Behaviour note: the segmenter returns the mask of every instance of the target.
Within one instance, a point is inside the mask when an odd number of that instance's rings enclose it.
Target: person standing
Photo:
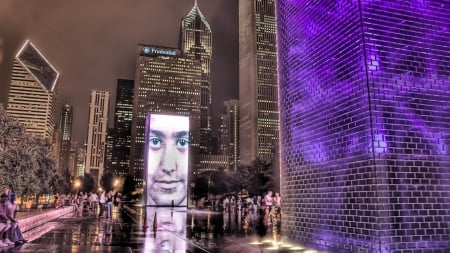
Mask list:
[[[99,198],[96,192],[93,192],[90,197],[91,197],[91,209],[95,215],[97,213],[99,201]]]
[[[107,214],[107,218],[112,219],[113,202],[113,193],[114,192],[110,191],[106,194],[106,206]]]
[[[272,191],[268,191],[266,195],[264,196],[265,208],[266,226],[270,227],[272,224],[272,213],[273,197],[273,193]]]
[[[6,247],[11,245],[15,245],[15,243],[10,240],[9,241],[8,235],[13,223],[17,223],[17,221],[13,218],[9,209],[7,206],[8,199],[8,195],[3,192],[0,196],[0,229],[1,227],[0,234],[0,247]]]
[[[99,212],[99,217],[105,217],[106,203],[106,195],[105,191],[102,191],[100,195],[99,202],[100,209]]]
[[[273,196],[272,198],[273,193],[272,191],[268,191],[266,195],[264,197],[265,204],[269,212],[270,212],[273,204]]]
[[[280,208],[281,208],[281,197],[279,193],[277,192],[276,191],[274,199],[274,203],[275,207]]]

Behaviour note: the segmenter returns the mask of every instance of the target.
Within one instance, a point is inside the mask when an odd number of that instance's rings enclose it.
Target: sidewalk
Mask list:
[[[250,253],[269,252],[309,252],[318,252],[305,247],[283,244],[279,241],[275,242],[271,232],[264,239],[255,235],[255,231],[244,233],[236,216],[225,213],[191,209],[184,211],[169,209],[165,211],[160,209],[156,210],[152,208],[148,210],[147,215],[139,210],[132,212],[120,212],[116,210],[113,214],[112,219],[98,218],[98,214],[87,210],[80,215],[74,215],[70,206],[63,209],[45,209],[41,212],[33,209],[29,212],[18,212],[19,226],[25,225],[27,221],[35,227],[23,234],[29,242],[23,246],[1,249],[0,252],[14,253],[25,252],[66,253],[79,252],[137,253],[158,252],[166,250],[174,252],[179,249],[183,252],[201,253],[242,252]],[[153,221],[157,215],[157,222]],[[36,222],[42,224],[37,226]]]

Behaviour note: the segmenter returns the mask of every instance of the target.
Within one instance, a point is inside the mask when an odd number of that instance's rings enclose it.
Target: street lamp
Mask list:
[[[75,182],[76,193],[76,197],[78,195],[78,191],[81,183],[79,182],[81,181],[77,180]]]

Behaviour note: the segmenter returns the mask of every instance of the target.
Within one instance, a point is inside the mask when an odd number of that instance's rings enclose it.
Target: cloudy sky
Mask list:
[[[89,92],[94,89],[111,91],[112,95],[111,109],[114,106],[117,78],[134,79],[135,63],[138,43],[177,47],[180,20],[194,5],[194,0],[64,0],[0,0],[0,102],[6,104],[13,58],[24,42],[29,39],[61,74],[58,85],[58,118],[61,106],[68,97],[74,107],[74,117],[73,138],[81,143],[85,141],[88,116]],[[221,112],[224,99],[238,98],[238,0],[197,0],[200,9],[210,24],[213,34],[212,86],[213,116]]]

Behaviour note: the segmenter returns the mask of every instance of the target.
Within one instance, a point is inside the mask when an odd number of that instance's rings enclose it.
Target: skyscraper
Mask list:
[[[26,41],[16,56],[14,61],[7,107],[8,114],[24,124],[27,132],[33,135],[52,141],[55,124],[56,110],[56,85],[58,80],[59,74],[53,66],[49,62],[30,41]]]
[[[52,153],[54,157],[55,161],[55,165],[57,174],[62,175],[62,173],[60,163],[61,152],[62,136],[60,129],[56,129],[58,128],[54,129],[52,140]]]
[[[131,132],[131,141],[130,174],[132,174],[138,186],[142,186],[143,168],[143,157],[145,130],[145,119],[149,112],[185,115],[190,116],[191,136],[191,152],[198,150],[200,137],[200,104],[201,82],[202,75],[200,61],[188,56],[184,56],[179,49],[141,44],[138,47],[138,53],[134,86],[133,118]]]
[[[69,155],[68,170],[71,177],[73,178],[77,177],[79,173],[78,172],[77,166],[79,153],[78,142],[74,141],[72,141],[69,153]]]
[[[219,144],[220,154],[228,156],[228,165],[230,170],[236,171],[238,166],[239,160],[239,100],[229,100],[224,102],[225,110],[225,114],[220,115],[220,126],[219,128],[220,142]]]
[[[275,0],[239,0],[239,86],[240,108],[240,158],[243,163],[248,164],[257,157],[261,159],[272,159],[278,150],[279,130],[278,90],[277,67]]]
[[[69,101],[65,101],[67,102],[62,106],[61,111],[58,127],[61,132],[61,142],[60,161],[59,165],[63,173],[69,173],[69,159],[71,147],[71,134],[72,130],[73,112],[73,107],[71,106]]]
[[[200,128],[200,144],[199,151],[204,154],[207,154],[211,152],[210,142],[211,134],[211,117],[210,113],[211,107],[211,68],[212,46],[212,32],[209,24],[197,5],[196,0],[194,6],[181,21],[180,30],[179,46],[185,56],[194,58],[201,62],[201,89]]]
[[[450,47],[450,6],[447,0],[424,1],[331,1],[278,0],[277,5],[279,37],[281,128],[281,167],[283,206],[283,236],[333,252],[450,252],[450,127],[450,57],[448,51]]]
[[[134,80],[118,79],[117,84],[115,111],[114,126],[111,157],[111,169],[113,174],[124,176],[129,172],[130,160],[131,133],[133,109],[133,102]]]
[[[107,134],[108,124],[109,100],[110,94],[106,91],[92,90],[90,96],[88,130],[86,153],[85,172],[90,174],[94,179],[94,186],[99,185],[100,180],[104,172],[105,154],[105,150]]]

